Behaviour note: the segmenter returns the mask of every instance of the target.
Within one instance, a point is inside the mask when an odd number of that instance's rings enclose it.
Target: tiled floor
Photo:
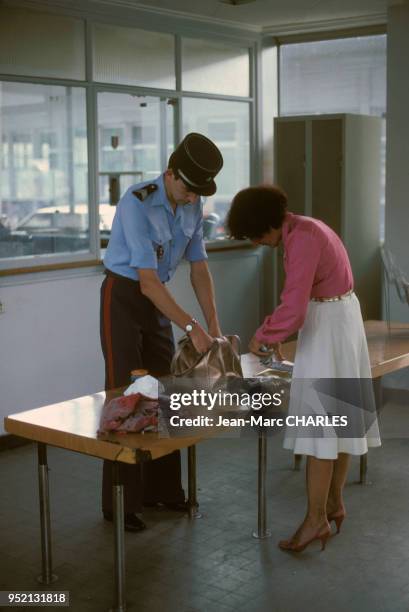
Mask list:
[[[126,534],[126,545],[128,610],[138,612],[359,612],[409,612],[409,408],[395,405],[386,407],[382,413],[383,447],[369,452],[371,486],[357,486],[358,460],[354,459],[345,493],[349,515],[340,534],[329,541],[326,551],[321,554],[318,544],[299,555],[284,554],[276,547],[277,539],[290,534],[304,513],[304,474],[291,471],[291,454],[281,449],[281,441],[277,436],[269,440],[268,511],[273,538],[259,542],[250,536],[256,522],[257,440],[215,440],[198,445],[199,500],[205,517],[190,523],[186,517],[165,511],[146,511],[145,518],[150,529],[140,534]],[[54,568],[60,579],[51,589],[69,590],[73,612],[103,612],[112,604],[113,582],[112,525],[102,520],[100,510],[101,463],[95,459],[51,448],[49,452]],[[40,558],[36,454],[34,444],[0,453],[0,483],[1,491],[0,590],[39,589],[34,577],[40,573]]]

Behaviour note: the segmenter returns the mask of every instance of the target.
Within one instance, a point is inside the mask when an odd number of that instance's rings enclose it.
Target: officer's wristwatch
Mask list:
[[[193,327],[196,323],[197,325],[197,320],[194,318],[192,318],[190,322],[185,326],[185,332],[188,334],[192,332],[193,331]]]

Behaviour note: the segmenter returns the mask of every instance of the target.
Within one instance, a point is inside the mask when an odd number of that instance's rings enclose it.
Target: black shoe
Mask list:
[[[143,505],[147,507],[165,508],[169,510],[188,513],[190,505],[188,501],[184,501],[182,502],[144,502]]]
[[[138,532],[142,531],[146,529],[146,524],[134,513],[124,514],[124,527],[125,531],[134,532]],[[104,519],[108,521],[113,522],[113,513],[109,511],[104,511],[103,513]]]

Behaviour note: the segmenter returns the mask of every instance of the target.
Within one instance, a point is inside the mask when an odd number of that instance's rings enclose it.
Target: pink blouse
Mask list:
[[[287,213],[282,228],[282,240],[284,248],[284,265],[286,276],[284,288],[280,297],[281,302],[271,315],[267,316],[262,324],[256,332],[256,338],[259,342],[268,343],[282,342],[289,336],[301,328],[305,319],[309,300],[314,297],[332,297],[346,293],[353,288],[353,276],[347,252],[341,240],[335,232],[322,221],[308,217]]]

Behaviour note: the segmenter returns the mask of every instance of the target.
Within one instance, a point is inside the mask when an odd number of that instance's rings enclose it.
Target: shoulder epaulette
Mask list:
[[[143,201],[150,195],[158,189],[158,187],[155,183],[151,183],[138,190],[133,191],[132,193],[141,201]]]

